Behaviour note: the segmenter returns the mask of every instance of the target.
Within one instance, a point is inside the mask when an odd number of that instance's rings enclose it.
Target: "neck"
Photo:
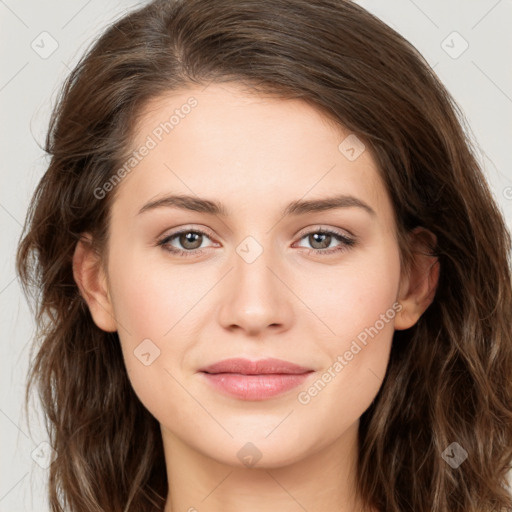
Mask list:
[[[162,426],[162,431],[169,487],[165,512],[240,512],[261,512],[278,509],[282,512],[296,512],[300,510],[331,512],[363,512],[356,495],[355,474],[357,466],[357,451],[358,421],[333,443],[306,455],[297,461],[272,467],[265,466],[262,459],[253,467],[246,467],[240,464],[230,464],[216,460],[192,448]]]

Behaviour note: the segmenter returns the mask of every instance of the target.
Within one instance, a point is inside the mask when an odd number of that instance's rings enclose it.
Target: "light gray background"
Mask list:
[[[14,253],[31,195],[47,164],[42,148],[50,111],[60,84],[88,45],[108,23],[141,2],[105,0],[85,0],[59,1],[0,0],[0,56],[1,60],[0,87],[1,129],[0,204],[1,239],[0,254],[0,316],[2,325],[0,427],[0,512],[47,511],[44,485],[47,472],[30,455],[46,437],[39,415],[32,415],[35,427],[30,437],[22,409],[23,394],[28,366],[29,341],[34,333],[34,323],[14,272]],[[469,124],[469,133],[476,146],[495,195],[512,230],[512,175],[510,146],[512,142],[512,91],[511,42],[512,0],[396,0],[392,1],[360,0],[361,4],[410,40],[426,58],[462,108]],[[58,48],[48,56],[53,44]]]

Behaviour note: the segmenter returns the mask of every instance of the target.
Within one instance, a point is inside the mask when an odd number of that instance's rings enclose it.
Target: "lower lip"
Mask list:
[[[246,375],[235,373],[226,373],[210,374],[205,372],[201,372],[212,386],[222,392],[240,399],[247,400],[264,400],[281,394],[302,384],[314,372],[310,372],[302,374],[274,374]]]

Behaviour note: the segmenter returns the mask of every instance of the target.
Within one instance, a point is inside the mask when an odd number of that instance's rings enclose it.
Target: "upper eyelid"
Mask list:
[[[198,232],[206,235],[212,238],[215,238],[212,231],[207,228],[203,227],[190,227],[186,226],[188,227],[181,227],[176,229],[176,230],[164,235],[162,235],[158,238],[163,239],[165,239],[179,234],[191,232]]]
[[[325,225],[319,224],[312,227],[303,228],[296,236],[301,238],[309,234],[319,232],[327,232],[337,234],[337,235],[355,239],[356,237],[355,235],[346,229],[340,228],[336,228],[327,226]]]

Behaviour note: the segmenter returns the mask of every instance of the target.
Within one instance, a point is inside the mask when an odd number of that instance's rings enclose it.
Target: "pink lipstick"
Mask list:
[[[300,385],[312,374],[314,370],[286,361],[272,358],[256,361],[252,361],[242,358],[234,358],[224,360],[200,369],[199,371],[214,388],[228,395],[245,400],[264,400],[281,394]]]

